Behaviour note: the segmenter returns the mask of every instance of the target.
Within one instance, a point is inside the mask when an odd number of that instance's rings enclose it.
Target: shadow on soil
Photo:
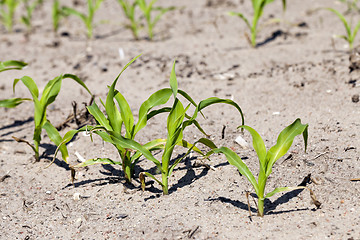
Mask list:
[[[21,121],[15,120],[12,124],[4,126],[5,127],[0,128],[0,131],[10,129],[19,127],[24,125],[28,123],[33,121],[34,120],[33,117],[29,117],[28,119]],[[0,137],[4,137],[12,134],[23,130],[23,128],[21,128],[19,129],[10,131],[6,133],[0,135]],[[1,139],[0,142],[7,141],[9,140],[5,140]]]
[[[299,189],[288,192],[277,199],[273,202],[272,203],[269,199],[265,199],[264,206],[264,214],[267,215],[275,215],[284,213],[302,211],[309,210],[309,208],[306,208],[290,210],[274,211],[277,207],[288,202],[292,199],[298,196],[301,192],[305,190],[306,189]],[[219,201],[223,203],[229,203],[234,206],[243,210],[248,211],[249,211],[249,205],[240,201],[236,200],[232,200],[228,198],[224,197],[219,197],[217,198],[210,198],[205,200],[208,201]],[[306,186],[310,181],[310,173],[309,175],[304,178],[304,180],[297,186]],[[254,208],[250,206],[250,210],[252,213],[257,214],[257,209]],[[254,201],[257,196],[256,194],[250,194]],[[251,201],[251,199],[248,200]]]

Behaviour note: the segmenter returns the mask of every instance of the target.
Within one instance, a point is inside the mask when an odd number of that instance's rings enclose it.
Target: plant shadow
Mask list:
[[[264,214],[267,215],[275,215],[285,213],[303,211],[309,210],[309,208],[305,208],[289,210],[273,211],[279,206],[288,202],[292,199],[298,196],[301,192],[305,190],[306,189],[295,189],[297,190],[290,191],[278,198],[273,202],[272,203],[269,199],[265,199],[264,204]],[[249,211],[249,205],[238,200],[232,200],[228,198],[224,197],[220,197],[216,198],[210,198],[205,201],[219,201],[225,203],[229,203],[234,206],[243,210]],[[309,175],[304,178],[304,180],[297,186],[306,186],[309,182],[310,184],[310,173]],[[256,214],[257,213],[257,209],[253,207],[250,206],[250,210],[251,212]],[[254,202],[256,197],[257,199],[257,195],[253,193],[249,194],[253,198]]]
[[[28,119],[20,121],[19,120],[15,120],[14,123],[4,126],[0,128],[0,131],[14,128],[22,126],[28,123],[33,121],[34,120],[33,117],[29,117]],[[25,128],[21,128],[19,129],[10,131],[0,135],[0,137],[4,137],[9,135],[20,131],[24,129]],[[0,142],[7,141],[2,139]]]
[[[260,47],[265,45],[276,40],[278,38],[284,35],[285,39],[288,34],[285,32],[281,30],[278,30],[274,32],[271,34],[272,35],[268,37],[263,41],[256,44],[256,47]]]

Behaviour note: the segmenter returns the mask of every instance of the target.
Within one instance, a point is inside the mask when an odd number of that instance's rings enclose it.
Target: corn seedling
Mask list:
[[[263,140],[257,132],[251,127],[243,125],[238,127],[249,131],[253,140],[253,146],[259,159],[259,167],[258,182],[247,166],[237,154],[228,148],[222,147],[212,150],[206,155],[209,156],[213,153],[223,153],[226,157],[229,163],[237,167],[240,173],[246,177],[253,187],[258,197],[258,216],[264,216],[264,200],[280,192],[308,188],[304,186],[290,187],[279,187],[270,192],[265,195],[265,188],[267,180],[271,173],[273,166],[277,160],[287,153],[293,142],[294,138],[298,135],[302,134],[303,136],[306,152],[308,133],[308,124],[302,124],[299,118],[283,130],[278,137],[276,144],[267,151]],[[312,191],[309,189],[311,197],[315,203],[320,204],[315,198]]]
[[[126,17],[130,22],[130,24],[128,27],[132,32],[133,35],[136,40],[138,39],[138,33],[141,26],[140,19],[137,19],[136,17],[135,10],[138,3],[135,1],[132,3],[126,0],[118,0],[119,3]]]
[[[77,76],[69,74],[66,74],[59,76],[48,82],[43,91],[41,98],[39,100],[39,91],[37,86],[33,79],[27,76],[25,76],[19,79],[15,79],[13,85],[14,92],[16,84],[20,81],[27,87],[30,92],[32,99],[26,98],[18,98],[2,100],[0,102],[1,107],[13,108],[25,101],[33,100],[34,106],[34,121],[35,127],[33,137],[34,143],[33,145],[26,141],[21,139],[15,138],[14,139],[19,142],[23,142],[28,144],[33,150],[35,154],[36,161],[40,161],[39,151],[39,147],[41,139],[41,135],[42,129],[45,129],[51,141],[55,143],[58,147],[60,144],[62,139],[59,133],[55,127],[47,120],[46,111],[48,106],[55,101],[56,98],[60,91],[61,87],[62,80],[68,78],[72,79],[83,87],[91,94],[91,93],[87,87]],[[62,145],[60,149],[63,158],[66,159],[68,158],[68,154],[66,146]]]
[[[12,32],[13,28],[15,11],[17,7],[19,4],[19,0],[0,0],[0,20],[4,25],[6,28],[8,32]]]
[[[93,29],[94,27],[93,20],[95,12],[99,9],[100,5],[104,0],[87,0],[88,6],[88,10],[87,15],[78,11],[75,9],[68,7],[63,7],[62,10],[64,14],[77,16],[78,17],[82,20],[85,25],[87,29],[87,35],[88,39],[92,39],[93,35]]]
[[[35,0],[32,2],[31,2],[28,0],[23,0],[24,6],[25,4],[26,15],[23,15],[21,19],[23,23],[27,26],[29,32],[31,31],[32,27],[32,20],[33,12],[39,5],[43,3],[43,0]]]
[[[257,44],[256,41],[257,34],[259,30],[258,27],[258,23],[263,13],[263,11],[266,5],[274,1],[275,0],[252,0],[253,13],[252,24],[250,24],[250,21],[245,16],[243,13],[235,12],[229,12],[229,15],[233,16],[237,16],[241,18],[245,23],[251,33],[251,39],[248,38],[249,42],[251,43],[252,47],[256,47]],[[286,8],[286,0],[282,0],[283,8],[284,12]]]
[[[338,17],[342,22],[344,26],[346,31],[346,35],[336,35],[336,37],[345,39],[348,43],[349,44],[349,48],[352,49],[355,38],[360,27],[360,20],[352,31],[351,26],[351,25],[345,18],[343,14],[342,14],[338,11],[332,8],[326,8],[326,10],[328,10],[336,14]]]
[[[145,127],[149,119],[163,112],[169,111],[167,107],[160,109],[151,111],[153,108],[167,103],[172,94],[171,89],[161,89],[150,96],[140,107],[138,116],[139,116],[138,122],[135,124],[134,118],[128,103],[122,94],[115,89],[115,87],[122,73],[131,63],[137,59],[137,56],[125,66],[110,87],[105,104],[103,103],[107,115],[106,117],[95,102],[87,108],[94,117],[99,125],[95,126],[86,126],[78,130],[72,130],[65,134],[62,144],[64,144],[71,140],[76,133],[84,131],[97,134],[105,141],[114,145],[120,156],[122,162],[114,161],[108,158],[100,158],[90,159],[82,163],[72,166],[72,168],[82,167],[97,164],[114,164],[121,165],[127,181],[131,182],[135,165],[143,153],[145,155],[152,156],[149,152],[164,148],[165,139],[157,139],[141,145],[134,140],[138,132]],[[194,102],[184,91],[178,91],[187,99],[194,104]],[[119,108],[116,107],[114,100],[118,103]],[[122,129],[125,128],[125,135],[123,136]],[[56,155],[55,153],[54,160]]]
[[[244,120],[241,108],[234,102],[228,99],[222,99],[214,97],[203,100],[198,104],[192,117],[189,117],[186,113],[190,105],[184,107],[180,100],[177,97],[179,92],[175,72],[175,63],[174,63],[170,79],[170,84],[174,99],[174,102],[167,118],[167,136],[165,145],[162,156],[161,162],[152,156],[150,157],[143,153],[145,157],[155,163],[158,169],[161,173],[162,179],[158,180],[155,176],[147,172],[140,173],[140,178],[141,179],[143,191],[145,187],[145,175],[153,179],[162,186],[163,194],[168,195],[168,180],[177,164],[193,150],[194,150],[202,155],[205,155],[195,147],[195,144],[200,143],[204,144],[212,149],[216,148],[215,144],[210,140],[205,138],[201,138],[193,144],[189,143],[183,139],[183,132],[187,126],[194,124],[203,134],[204,132],[195,119],[200,111],[210,105],[218,103],[223,103],[232,105],[238,110],[242,118],[242,123]],[[172,154],[176,145],[182,146],[188,149],[187,153],[180,158],[176,159],[171,165]]]
[[[152,6],[158,1],[156,0],[151,0],[149,4],[146,3],[146,0],[136,0],[136,1],[144,16],[146,21],[148,32],[149,39],[152,40],[154,35],[153,30],[154,27],[165,13],[167,13],[167,12],[175,9],[175,7],[170,7],[166,8],[160,7],[156,7]],[[152,12],[156,11],[160,12],[153,18],[152,17]]]

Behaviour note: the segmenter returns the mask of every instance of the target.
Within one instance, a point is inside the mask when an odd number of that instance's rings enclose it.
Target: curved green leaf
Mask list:
[[[93,165],[98,164],[107,164],[116,165],[120,165],[123,163],[116,161],[114,161],[109,158],[95,158],[93,159],[89,159],[84,162],[77,164],[70,167],[77,168],[84,167]]]
[[[59,133],[57,129],[47,120],[43,126],[43,127],[46,131],[50,140],[58,146],[59,146],[59,150],[60,150],[62,154],[62,158],[63,158],[65,162],[67,162],[67,158],[69,157],[66,145],[62,144],[62,138]]]
[[[277,193],[279,193],[285,191],[291,191],[299,189],[305,189],[308,187],[302,186],[299,186],[295,187],[281,187],[277,188],[270,192],[266,194],[264,198],[268,198],[276,194]]]
[[[207,154],[207,156],[209,156],[213,153],[223,153],[226,157],[229,163],[234,166],[238,168],[239,172],[247,178],[254,188],[255,191],[258,195],[259,191],[259,188],[255,178],[251,172],[246,165],[238,155],[227,147],[222,147],[211,150]]]
[[[265,173],[266,162],[266,155],[267,153],[265,145],[263,140],[259,134],[252,128],[248,126],[242,125],[244,126],[240,126],[237,128],[242,128],[247,130],[251,134],[253,141],[253,146],[256,152],[259,159],[260,167],[260,171],[264,171],[262,172]]]
[[[109,122],[115,132],[120,132],[121,130],[121,125],[117,123],[119,121],[117,112],[116,111],[115,103],[114,103],[113,99],[115,96],[115,87],[117,82],[121,75],[126,69],[129,65],[133,63],[140,55],[138,55],[138,56],[134,58],[127,64],[125,66],[113,82],[109,89],[109,91],[106,100],[105,107]]]
[[[332,8],[325,8],[325,9],[330,11],[336,14],[338,17],[342,22],[346,30],[348,38],[349,37],[351,36],[351,30],[350,26],[343,15],[338,11]]]
[[[6,71],[9,70],[20,70],[27,66],[28,64],[24,62],[12,60],[8,61],[0,62],[0,72]]]
[[[106,119],[105,115],[104,115],[95,102],[92,105],[87,107],[87,108],[89,112],[95,119],[99,124],[103,126],[108,130],[113,130],[109,123],[108,119]]]
[[[135,134],[139,131],[146,126],[147,120],[161,112],[158,110],[153,111],[148,114],[148,113],[153,107],[161,105],[166,103],[169,99],[171,95],[171,89],[161,89],[150,96],[147,100],[143,102],[139,110],[139,119],[136,125],[135,126],[134,134]],[[170,111],[171,108],[167,108],[165,109]]]
[[[30,101],[33,99],[25,98],[12,98],[8,99],[0,100],[0,107],[11,108],[13,108],[17,106],[25,101]]]
[[[272,170],[272,167],[277,160],[284,155],[285,155],[291,146],[295,137],[298,135],[303,134],[304,141],[305,147],[305,152],[307,147],[308,129],[308,124],[301,124],[301,120],[298,118],[290,125],[283,130],[279,135],[276,145],[271,148],[270,149],[267,153],[266,159],[267,165],[265,168],[266,176],[269,176]]]
[[[120,92],[116,91],[115,90],[115,95],[114,97],[116,100],[119,106],[120,110],[121,118],[125,126],[126,133],[125,137],[133,139],[134,137],[134,133],[133,135],[134,129],[134,120],[133,115],[131,111],[131,109],[128,103],[125,98]]]

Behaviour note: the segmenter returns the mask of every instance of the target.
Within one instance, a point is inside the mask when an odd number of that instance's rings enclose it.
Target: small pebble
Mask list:
[[[359,102],[359,94],[356,94],[352,96],[352,102],[356,103]]]
[[[80,218],[78,218],[75,223],[75,225],[78,229],[82,224],[82,219]]]
[[[247,143],[245,139],[244,139],[240,136],[238,136],[235,140],[235,142],[241,146],[242,147],[246,149],[249,148],[249,144]]]
[[[81,198],[80,193],[76,192],[78,193],[74,193],[73,198],[75,201],[81,200],[79,199]]]
[[[51,191],[46,191],[46,194],[49,195],[51,194]]]

